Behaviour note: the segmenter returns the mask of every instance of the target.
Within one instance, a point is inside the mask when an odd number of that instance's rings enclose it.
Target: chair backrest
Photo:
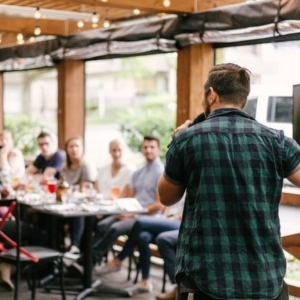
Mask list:
[[[18,295],[20,279],[20,246],[21,242],[20,223],[20,213],[19,206],[16,199],[8,200],[1,199],[0,202],[0,207],[8,207],[8,208],[6,212],[2,218],[0,224],[0,233],[3,240],[10,244],[9,241],[11,241],[15,243],[16,251],[16,263],[15,261],[16,269],[16,273],[14,295],[14,300],[18,300]],[[12,215],[13,211],[14,213],[15,218],[16,238],[16,242],[12,241],[8,236],[6,236],[2,230],[3,227],[8,218]]]
[[[20,246],[21,244],[21,236],[20,215],[20,211],[19,206],[17,200],[14,199],[10,200],[0,200],[0,207],[6,206],[8,209],[2,218],[0,222],[0,237],[13,248],[16,248],[16,259],[18,263],[20,260],[20,253],[21,253],[28,257],[28,258],[34,262],[38,262],[39,259],[24,248]],[[2,229],[4,225],[7,220],[12,214],[15,210],[16,233],[17,240],[15,241],[14,241],[3,232]]]

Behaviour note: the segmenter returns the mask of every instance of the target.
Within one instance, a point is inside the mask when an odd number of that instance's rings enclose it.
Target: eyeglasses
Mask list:
[[[41,147],[45,146],[49,146],[49,143],[47,142],[43,143],[38,143],[38,146]]]

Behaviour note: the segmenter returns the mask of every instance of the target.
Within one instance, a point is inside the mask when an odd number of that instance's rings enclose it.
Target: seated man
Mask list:
[[[158,235],[155,241],[158,246],[159,251],[161,256],[164,261],[164,267],[169,277],[171,282],[175,286],[170,293],[165,293],[157,296],[156,299],[159,300],[175,300],[177,295],[177,286],[175,276],[175,270],[176,252],[178,237],[179,230],[173,230],[171,231],[167,231],[162,233]]]
[[[26,174],[32,174],[30,175],[39,174],[43,174],[42,179],[49,177],[54,176],[58,178],[60,172],[65,162],[65,153],[62,149],[57,149],[53,138],[50,133],[45,132],[41,132],[37,138],[38,145],[41,152],[36,158],[32,164],[28,166],[26,170]]]
[[[136,221],[121,252],[109,263],[97,272],[101,274],[120,270],[122,263],[122,261],[133,253],[135,247],[138,246],[140,256],[139,257],[139,263],[142,274],[142,280],[138,282],[135,286],[128,288],[134,294],[148,292],[152,291],[152,285],[150,279],[151,251],[149,247],[149,243],[156,243],[156,239],[159,238],[161,233],[175,230],[178,231],[181,221],[184,200],[180,202],[169,209],[167,209],[169,215],[165,215],[160,217],[150,216],[140,216]],[[171,276],[175,277],[175,272],[172,267],[170,278]],[[167,272],[169,273],[170,266],[168,266]],[[175,278],[173,282],[175,282]]]
[[[146,210],[149,215],[161,212],[163,207],[160,203],[157,191],[157,186],[158,180],[163,171],[163,165],[159,158],[160,146],[159,138],[152,136],[145,136],[142,145],[142,152],[146,160],[146,165],[135,171],[132,176],[131,187],[127,189],[126,196],[129,197],[135,197]],[[101,260],[104,255],[112,246],[118,236],[125,234],[129,234],[135,222],[135,214],[121,214],[116,216],[110,216],[100,221],[97,225],[98,232],[95,236],[99,237],[94,244],[94,257],[95,261]]]

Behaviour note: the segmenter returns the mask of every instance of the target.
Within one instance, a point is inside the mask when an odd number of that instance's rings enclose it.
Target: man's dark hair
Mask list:
[[[246,103],[250,90],[250,76],[251,72],[247,69],[231,63],[222,64],[216,65],[211,69],[209,73],[208,78],[204,85],[204,92],[206,97],[209,93],[211,86],[217,94],[218,94],[220,98],[220,102],[234,103],[235,104],[244,107]]]
[[[145,137],[144,135],[143,141],[147,141],[145,140],[150,141],[156,141],[159,147],[160,147],[160,142],[159,138],[153,135],[146,135]]]
[[[38,136],[37,135],[37,139],[48,137],[52,140],[53,140],[53,139],[50,133],[46,132],[40,132]]]

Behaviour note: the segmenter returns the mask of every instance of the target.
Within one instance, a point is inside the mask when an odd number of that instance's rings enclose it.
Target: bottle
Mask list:
[[[69,183],[63,178],[65,177],[62,177],[57,187],[57,198],[56,196],[57,202],[62,202],[63,197],[66,192],[67,192],[70,187]]]

